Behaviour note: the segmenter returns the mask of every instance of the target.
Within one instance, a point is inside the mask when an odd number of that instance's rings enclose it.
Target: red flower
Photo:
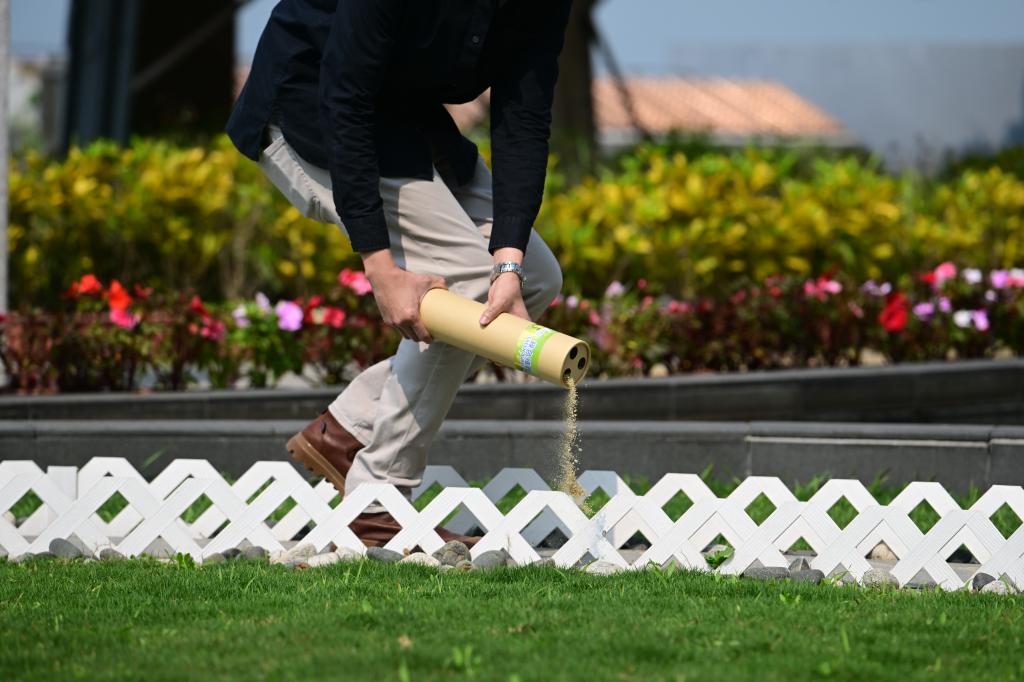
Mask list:
[[[148,299],[152,295],[153,291],[153,287],[143,287],[136,283],[133,287],[134,292],[137,298],[144,300]]]
[[[930,272],[923,273],[919,275],[919,279],[924,282],[933,286],[936,282],[936,275],[934,271],[928,271]]]
[[[102,292],[102,285],[94,275],[90,274],[86,274],[79,280],[72,283],[65,295],[69,297],[76,297],[82,295],[87,295],[98,294]]]
[[[336,328],[343,327],[346,317],[345,311],[339,308],[329,306],[324,309],[323,320],[323,324]]]
[[[132,304],[132,298],[125,288],[121,284],[118,280],[114,279],[111,283],[106,293],[110,309],[116,311],[124,311]]]
[[[898,333],[904,329],[908,320],[908,308],[906,298],[902,293],[894,292],[887,297],[887,303],[885,307],[879,315],[879,321],[886,330],[891,333]]]
[[[200,314],[205,318],[209,317],[210,313],[206,308],[198,295],[194,295],[189,304],[189,311]]]

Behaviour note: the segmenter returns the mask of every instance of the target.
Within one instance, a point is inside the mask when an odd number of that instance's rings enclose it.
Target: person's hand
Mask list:
[[[427,291],[434,288],[447,288],[444,279],[438,276],[414,274],[398,267],[391,258],[387,249],[366,254],[363,258],[365,272],[373,288],[374,296],[384,322],[398,330],[404,338],[420,342],[431,343],[433,339],[420,318],[420,304]]]
[[[506,312],[529,321],[530,317],[522,297],[519,277],[513,272],[507,272],[499,275],[494,281],[489,289],[487,305],[479,321],[481,325],[485,326],[502,313]]]

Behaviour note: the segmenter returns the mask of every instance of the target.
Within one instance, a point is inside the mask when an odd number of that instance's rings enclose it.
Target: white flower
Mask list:
[[[985,292],[985,299],[989,302],[995,302],[997,299],[997,295],[995,291],[990,289]]]
[[[983,278],[983,275],[980,269],[974,268],[967,268],[962,271],[963,278],[969,283],[973,285],[981,282]]]
[[[957,310],[953,316],[953,320],[956,325],[961,328],[966,328],[972,326],[972,312],[968,310]]]

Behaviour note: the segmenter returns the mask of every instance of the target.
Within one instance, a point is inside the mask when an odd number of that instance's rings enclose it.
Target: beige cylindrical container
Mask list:
[[[445,342],[503,365],[521,370],[556,385],[566,387],[570,377],[577,385],[586,374],[590,360],[590,347],[583,341],[506,313],[501,314],[484,327],[478,323],[485,308],[484,304],[460,296],[443,289],[431,289],[422,299],[420,308],[421,318],[434,339]]]

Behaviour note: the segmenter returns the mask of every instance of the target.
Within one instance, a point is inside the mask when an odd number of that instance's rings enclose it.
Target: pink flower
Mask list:
[[[262,312],[267,313],[271,312],[272,308],[268,297],[264,294],[262,292],[258,292],[255,297],[255,301],[258,307]]]
[[[978,309],[973,311],[972,312],[971,316],[974,326],[980,331],[987,331],[990,327],[990,323],[987,315],[987,311],[983,309]]]
[[[275,307],[275,312],[278,318],[278,328],[285,331],[298,331],[302,326],[303,316],[303,311],[302,307],[290,301],[279,301]]]
[[[816,298],[821,301],[825,301],[830,294],[834,295],[842,292],[842,286],[839,282],[824,276],[820,276],[817,280],[807,280],[804,285],[804,293],[809,297]]]
[[[574,295],[569,295],[565,300],[566,306],[571,309],[575,309],[579,304],[579,298]]]
[[[134,328],[140,321],[139,316],[133,314],[124,309],[112,309],[109,314],[110,321],[119,327],[130,330]]]
[[[940,297],[938,304],[939,310],[944,313],[948,313],[952,311],[952,306],[949,298],[945,297]]]
[[[892,286],[890,283],[886,282],[879,284],[873,280],[869,280],[861,286],[861,291],[873,296],[879,297],[886,296],[892,291]]]
[[[343,286],[348,288],[360,296],[364,295],[372,291],[372,286],[368,279],[364,273],[347,268],[345,268],[338,274],[338,282]]]
[[[240,305],[233,310],[232,315],[238,328],[247,328],[250,324],[244,305]]]
[[[983,277],[981,270],[974,268],[965,268],[961,274],[966,282],[972,285],[978,284],[982,281]]]
[[[957,274],[957,268],[953,263],[948,261],[937,266],[933,272],[935,279],[935,284],[936,288],[941,287],[945,281],[955,278]]]
[[[617,297],[625,293],[625,288],[622,283],[616,280],[611,283],[607,288],[604,295],[608,298]]]
[[[591,310],[588,317],[589,323],[594,326],[600,326],[601,322],[601,318],[595,310]]]
[[[204,318],[204,324],[200,331],[202,337],[218,341],[222,340],[226,333],[226,325],[222,322],[213,318]]]

